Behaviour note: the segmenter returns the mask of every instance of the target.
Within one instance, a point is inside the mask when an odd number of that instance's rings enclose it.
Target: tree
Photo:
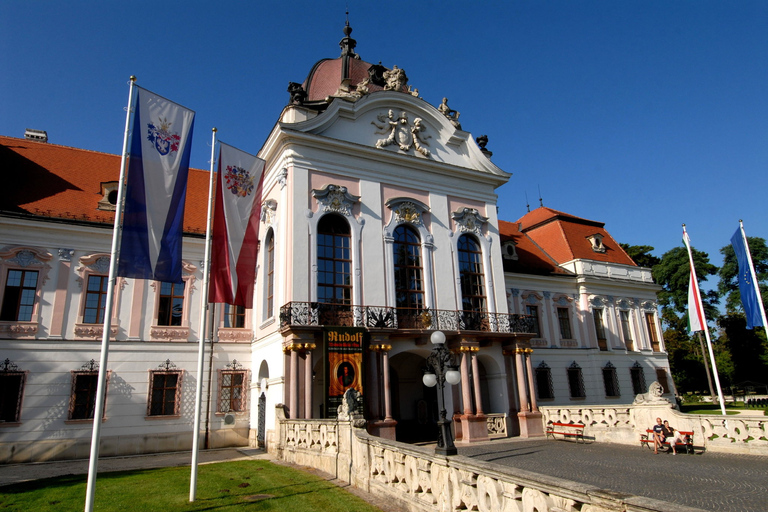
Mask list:
[[[620,243],[621,248],[627,253],[638,266],[651,268],[661,262],[660,258],[649,253],[654,250],[654,247],[646,245],[640,245],[638,246]]]
[[[686,330],[687,320],[689,278],[690,266],[688,253],[686,247],[676,247],[664,254],[659,263],[652,268],[652,274],[655,282],[663,288],[658,294],[658,299],[662,309],[662,320],[672,328],[682,331]],[[708,254],[692,248],[694,264],[699,285],[706,280],[707,276],[716,275],[718,268],[710,263]],[[705,313],[709,320],[714,320],[719,316],[716,305],[719,301],[718,294],[715,290],[701,290],[702,300]]]
[[[726,297],[725,306],[728,313],[743,311],[738,281],[739,269],[733,246],[729,244],[719,250],[724,257],[724,262],[718,273],[720,278],[718,289],[719,297]],[[768,302],[768,250],[765,239],[757,237],[747,237],[748,244],[760,289],[764,306]]]
[[[729,377],[732,384],[747,381],[752,381],[765,383],[768,372],[768,343],[766,343],[765,331],[761,329],[746,329],[746,320],[743,314],[737,313],[729,313],[721,317],[719,321],[721,329],[721,334],[718,345],[729,352],[732,365],[732,373]],[[720,363],[718,358],[718,371]]]

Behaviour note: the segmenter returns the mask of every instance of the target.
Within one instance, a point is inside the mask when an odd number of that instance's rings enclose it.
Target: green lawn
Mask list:
[[[681,412],[688,414],[721,414],[720,406],[716,404],[699,402],[693,402],[688,404],[683,404],[681,407]],[[734,403],[726,402],[726,415],[737,415],[739,410],[757,410],[753,408],[745,408],[742,402],[736,402]],[[765,410],[762,410],[763,414],[765,414]]]
[[[188,511],[262,511],[301,512],[306,511],[329,512],[380,512],[380,510],[332,483],[314,475],[267,461],[255,460],[199,465],[196,499],[195,503],[189,503],[190,467],[180,467],[99,474],[96,484],[94,510],[99,512]],[[24,512],[33,511],[79,512],[84,509],[87,475],[65,476],[0,487],[0,511]]]

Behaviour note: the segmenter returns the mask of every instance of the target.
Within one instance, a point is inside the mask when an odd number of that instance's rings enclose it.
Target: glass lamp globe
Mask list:
[[[423,376],[423,383],[428,387],[434,387],[437,383],[437,378],[435,374],[431,373],[425,373]]]
[[[440,344],[444,344],[446,340],[446,338],[445,334],[441,331],[435,331],[431,334],[430,339],[431,343],[436,345]]]
[[[454,385],[459,383],[461,378],[460,372],[454,369],[451,369],[447,371],[445,376],[446,380],[449,384]]]

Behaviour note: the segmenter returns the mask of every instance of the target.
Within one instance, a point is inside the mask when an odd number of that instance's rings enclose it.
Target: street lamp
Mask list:
[[[427,357],[427,365],[423,379],[423,383],[428,387],[439,386],[438,403],[440,418],[437,423],[439,428],[438,433],[437,446],[434,453],[442,455],[457,455],[457,449],[454,445],[450,427],[451,421],[446,418],[446,413],[444,393],[445,382],[454,385],[460,381],[460,374],[456,369],[453,355],[445,346],[446,335],[440,331],[434,331],[429,339],[434,346],[433,352]]]

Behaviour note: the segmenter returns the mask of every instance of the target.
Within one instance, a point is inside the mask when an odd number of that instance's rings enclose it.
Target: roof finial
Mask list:
[[[350,56],[354,56],[357,58],[355,54],[354,49],[356,46],[356,41],[350,37],[351,32],[352,34],[352,29],[349,23],[349,12],[347,8],[346,14],[346,18],[345,25],[343,31],[345,37],[341,40],[339,44],[342,50],[341,57]]]
[[[525,192],[526,204],[527,212],[530,213],[530,206],[529,201],[527,195],[527,191]]]
[[[543,207],[543,200],[541,196],[541,194],[540,185],[538,186],[539,194],[540,207]]]

